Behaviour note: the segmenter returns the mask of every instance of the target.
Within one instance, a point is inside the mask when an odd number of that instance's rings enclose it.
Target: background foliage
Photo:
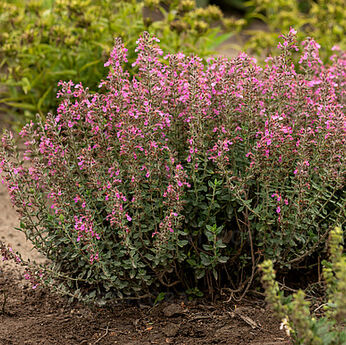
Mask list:
[[[195,53],[202,56],[210,55],[217,45],[230,35],[217,36],[220,31],[213,23],[217,22],[222,25],[223,15],[217,7],[195,8],[195,2],[190,0],[180,1],[170,1],[163,7],[156,1],[144,1],[84,0],[31,0],[27,1],[7,0],[0,3],[0,51],[1,111],[19,115],[14,120],[22,124],[33,118],[36,113],[43,115],[55,109],[57,104],[56,100],[57,84],[59,80],[71,80],[85,84],[93,91],[97,90],[98,82],[106,73],[103,63],[110,52],[116,37],[122,37],[128,44],[130,53],[128,67],[131,72],[131,65],[135,58],[134,50],[138,36],[146,30],[160,37],[162,46],[168,52],[178,52]]]
[[[344,0],[306,0],[302,1],[296,0],[252,0],[245,2],[249,7],[249,11],[247,15],[248,19],[256,18],[261,20],[268,25],[268,30],[264,32],[254,31],[249,31],[251,38],[244,47],[263,57],[268,55],[274,50],[277,33],[288,31],[290,27],[294,27],[298,32],[297,40],[302,41],[309,36],[315,39],[321,46],[321,57],[326,61],[333,54],[332,49],[334,45],[338,45],[344,50],[346,46],[346,40],[345,36],[346,28],[346,9]]]
[[[273,52],[278,33],[288,31],[291,26],[298,30],[298,38],[300,42],[310,35],[322,45],[321,57],[325,62],[332,53],[333,45],[340,45],[341,49],[345,48],[346,15],[343,0],[293,1],[286,0],[264,1],[224,1],[223,6],[247,9],[245,19],[224,18],[220,10],[215,6],[196,8],[194,0],[174,1],[148,0],[144,1],[82,0],[31,0],[27,1],[5,0],[0,3],[0,111],[16,116],[13,122],[18,128],[37,113],[44,115],[49,111],[54,111],[57,105],[55,97],[58,80],[73,80],[89,86],[90,90],[97,91],[97,83],[106,72],[102,65],[112,46],[115,37],[121,37],[128,43],[129,51],[134,51],[136,37],[145,29],[161,38],[162,46],[166,51],[175,52],[195,53],[202,57],[210,55],[221,42],[228,38],[232,33],[220,35],[219,25],[233,33],[238,32],[246,22],[256,18],[266,22],[268,31],[246,31],[251,37],[243,48],[263,58]],[[131,53],[128,67],[131,73],[131,63],[136,56]]]

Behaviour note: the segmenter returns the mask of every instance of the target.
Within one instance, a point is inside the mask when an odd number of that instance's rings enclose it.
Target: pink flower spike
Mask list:
[[[279,214],[281,211],[281,209],[279,205],[276,210],[277,213]]]
[[[291,27],[289,31],[290,34],[296,35],[297,33],[297,31],[293,28]]]

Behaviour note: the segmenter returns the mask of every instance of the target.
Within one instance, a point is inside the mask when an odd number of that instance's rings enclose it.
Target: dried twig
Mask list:
[[[211,315],[197,315],[188,319],[190,320],[189,321],[201,320],[202,319],[209,319],[214,317]]]
[[[98,338],[94,343],[94,345],[100,342],[103,338],[107,336],[109,332],[109,326],[108,324],[105,332],[100,338]]]
[[[258,327],[260,327],[256,322],[249,317],[245,315],[243,315],[238,312],[234,313],[239,317],[246,323],[254,329]]]
[[[236,316],[237,316],[243,321],[253,328],[253,329],[258,328],[262,328],[262,326],[249,317],[240,313],[240,312],[236,310],[232,312],[228,312],[228,313],[232,319],[233,318]]]
[[[314,308],[314,313],[315,313],[320,309],[328,305],[328,303],[323,303],[325,304],[322,304],[315,309]]]

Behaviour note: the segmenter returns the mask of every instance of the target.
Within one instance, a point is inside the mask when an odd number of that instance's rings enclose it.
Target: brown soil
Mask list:
[[[108,309],[104,308],[89,308],[80,304],[68,304],[67,300],[52,295],[43,289],[32,290],[22,279],[17,270],[10,271],[5,269],[0,276],[0,311],[6,295],[5,313],[0,315],[0,345],[43,344],[121,344],[128,345],[171,344],[184,345],[193,344],[286,345],[290,344],[283,332],[279,330],[279,321],[273,318],[270,311],[264,307],[263,301],[252,300],[243,302],[236,307],[225,303],[213,304],[207,304],[202,301],[192,302],[178,300],[162,303],[155,306],[143,305],[119,305]]]

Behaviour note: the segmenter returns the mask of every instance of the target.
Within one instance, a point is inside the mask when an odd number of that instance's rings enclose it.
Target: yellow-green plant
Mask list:
[[[337,225],[330,233],[329,243],[330,253],[330,261],[324,261],[323,275],[327,286],[326,290],[328,301],[325,307],[326,311],[324,317],[318,318],[309,311],[309,302],[305,300],[305,294],[301,289],[293,295],[293,300],[287,303],[282,291],[280,291],[278,283],[275,280],[275,273],[273,267],[273,262],[269,260],[264,261],[260,267],[263,272],[262,281],[265,288],[267,303],[272,306],[278,317],[282,318],[282,327],[285,328],[287,334],[291,336],[295,344],[310,345],[346,345],[346,331],[345,327],[346,313],[346,257],[343,253],[343,232],[341,227]]]
[[[287,32],[291,26],[299,32],[298,37],[300,41],[304,40],[306,36],[310,36],[320,43],[323,48],[322,55],[326,60],[332,53],[332,49],[334,45],[340,45],[341,49],[344,49],[346,44],[346,9],[344,0],[307,0],[303,1],[293,0],[251,0],[246,3],[252,8],[248,18],[256,18],[260,19],[266,23],[268,27],[269,31],[248,31],[252,36],[248,43],[246,44],[246,48],[250,49],[260,56],[265,56],[269,54],[276,41],[277,32]]]
[[[98,87],[98,83],[107,73],[102,63],[109,54],[114,42],[114,37],[121,37],[129,46],[128,69],[133,72],[131,65],[136,57],[134,50],[138,36],[144,31],[148,31],[160,38],[162,47],[167,52],[195,53],[202,57],[211,54],[216,46],[229,36],[229,34],[219,35],[220,28],[214,26],[216,22],[222,23],[223,17],[222,13],[215,5],[204,8],[197,8],[194,0],[172,1],[161,2],[152,0],[141,1],[93,0],[5,0],[0,2],[0,110],[13,114],[17,112],[20,116],[15,119],[22,123],[33,118],[36,113],[43,115],[57,107],[56,99],[57,83],[61,80],[70,80],[87,85],[95,92]]]
[[[336,320],[341,322],[346,320],[346,257],[343,253],[343,233],[341,227],[337,227],[331,234],[329,242],[330,250],[330,262],[326,261],[323,261],[324,268],[323,272],[324,278],[327,284],[327,290],[329,298],[328,302],[328,306],[330,306],[327,311],[328,315],[335,318]]]

